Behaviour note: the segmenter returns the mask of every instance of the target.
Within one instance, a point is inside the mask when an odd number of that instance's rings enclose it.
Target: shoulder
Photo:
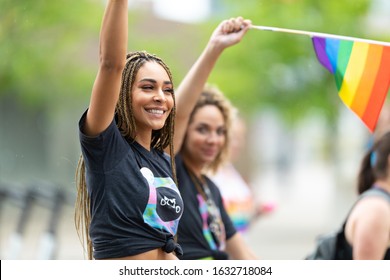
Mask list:
[[[390,226],[390,203],[382,197],[378,196],[366,196],[359,200],[351,211],[350,220],[354,222],[354,223],[358,223],[367,227],[376,228],[379,226],[389,224]]]
[[[388,198],[386,194],[383,194],[380,190],[369,189],[371,190],[365,192],[361,194],[358,200],[352,210],[354,212],[371,213],[373,216],[376,212],[377,214],[384,213],[389,213],[390,215],[390,195]]]
[[[86,109],[80,118],[78,123],[80,140],[85,141],[92,141],[101,140],[105,138],[109,135],[114,134],[120,136],[119,128],[117,127],[115,118],[113,118],[111,122],[107,128],[100,133],[95,136],[90,136],[86,134],[85,133],[85,128],[86,116],[89,109]]]
[[[390,204],[384,196],[375,191],[370,190],[364,193],[360,196],[358,200],[353,207],[348,217],[345,230],[345,234],[347,239],[350,244],[353,244],[352,240],[354,239],[353,237],[358,233],[362,234],[364,232],[366,236],[370,236],[372,237],[381,232],[388,232],[390,229]]]
[[[359,208],[363,210],[363,211],[368,210],[366,211],[389,213],[390,215],[390,194],[385,191],[381,189],[376,188],[372,188],[360,195],[359,199],[356,204],[355,208]]]

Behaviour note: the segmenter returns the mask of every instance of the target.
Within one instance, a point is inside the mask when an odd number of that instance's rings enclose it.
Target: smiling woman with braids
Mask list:
[[[100,37],[100,66],[92,90],[89,107],[79,120],[79,131],[82,154],[80,158],[76,174],[77,196],[75,215],[75,224],[82,243],[86,245],[89,259],[125,259],[174,260],[184,252],[174,238],[184,207],[176,182],[174,158],[174,147],[180,147],[189,116],[197,97],[185,88],[177,95],[177,112],[171,73],[163,61],[159,58],[146,52],[132,52],[127,54],[128,24],[128,0],[108,0],[102,23]],[[209,44],[196,64],[211,67],[224,48],[238,42],[248,27],[240,31],[232,27],[232,21],[227,21],[218,28],[210,39]]]
[[[82,117],[79,123],[82,154],[76,175],[78,190],[75,218],[76,227],[82,240],[87,242],[88,259],[178,259],[174,254],[180,255],[182,251],[179,245],[173,240],[183,209],[183,203],[175,182],[174,161],[164,150],[173,155],[173,135],[175,112],[174,92],[171,72],[161,59],[146,52],[131,52],[126,55],[128,27],[128,16],[127,1],[110,0],[107,4],[102,24],[100,38],[100,67],[92,91],[89,107]]]

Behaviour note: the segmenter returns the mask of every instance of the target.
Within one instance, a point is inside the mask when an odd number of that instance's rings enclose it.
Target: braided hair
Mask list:
[[[115,115],[118,127],[123,137],[129,141],[134,141],[137,132],[136,125],[132,109],[132,96],[131,91],[137,74],[140,68],[147,62],[156,62],[164,68],[172,83],[172,74],[168,66],[160,58],[153,54],[150,54],[145,51],[129,52],[126,57],[126,63],[122,73],[121,86],[119,96],[115,110]],[[89,235],[89,226],[91,221],[90,206],[90,199],[88,195],[85,178],[85,166],[82,154],[79,159],[76,171],[76,179],[77,195],[75,207],[75,223],[77,232],[82,243],[83,247],[87,249],[88,259],[93,259],[93,249],[92,242]],[[176,111],[175,98],[172,94],[174,105],[164,125],[161,129],[152,131],[151,148],[163,152],[165,148],[169,147],[171,166],[174,181],[177,183],[174,156],[173,138],[174,134],[174,122]]]

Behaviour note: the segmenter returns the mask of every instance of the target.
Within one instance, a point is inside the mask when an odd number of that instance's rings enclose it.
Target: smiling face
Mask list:
[[[152,130],[158,130],[163,127],[174,105],[173,96],[173,85],[166,71],[162,66],[155,62],[146,62],[138,71],[132,89],[132,107],[138,135],[146,133],[150,136]]]
[[[192,167],[193,171],[200,170],[205,166],[211,164],[216,159],[225,143],[226,139],[226,134],[225,121],[223,115],[218,107],[214,105],[205,105],[205,106],[198,108],[192,117],[187,129],[186,136],[182,149],[182,154],[184,161]]]

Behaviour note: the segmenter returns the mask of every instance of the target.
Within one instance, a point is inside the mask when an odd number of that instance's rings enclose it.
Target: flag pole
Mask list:
[[[282,32],[301,35],[306,35],[311,37],[315,37],[330,38],[343,40],[356,41],[386,46],[390,46],[390,42],[385,42],[381,41],[371,40],[359,38],[346,36],[336,35],[324,33],[312,32],[300,30],[291,29],[274,27],[265,26],[261,26],[251,25],[252,30],[253,29],[269,31]]]

